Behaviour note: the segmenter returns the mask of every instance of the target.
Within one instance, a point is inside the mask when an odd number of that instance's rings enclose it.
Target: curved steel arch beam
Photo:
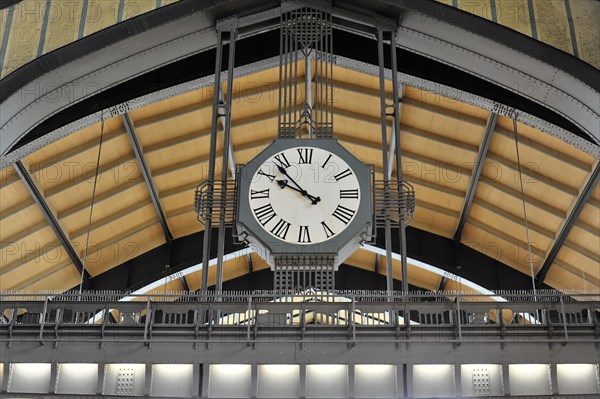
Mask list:
[[[140,16],[97,33],[38,59],[5,78],[0,84],[2,110],[0,130],[0,155],[4,158],[25,135],[49,118],[83,100],[152,70],[210,49],[216,44],[215,23],[217,19],[232,15],[240,15],[240,38],[276,28],[280,12],[279,1],[237,0],[221,4],[185,0],[171,6]],[[589,65],[555,49],[490,22],[431,1],[409,2],[399,1],[333,0],[333,10],[338,27],[370,37],[375,28],[391,29],[393,22],[380,16],[389,14],[400,23],[398,46],[487,80],[548,108],[580,127],[594,143],[600,143],[599,121],[600,99],[597,81],[588,71]],[[565,132],[561,138],[600,157],[599,148],[583,138]],[[499,104],[498,110],[512,116],[514,111]],[[529,47],[534,56],[522,52]],[[532,92],[526,91],[531,87],[537,88]]]

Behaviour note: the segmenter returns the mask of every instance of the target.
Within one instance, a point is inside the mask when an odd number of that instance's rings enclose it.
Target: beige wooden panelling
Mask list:
[[[518,121],[517,126],[519,136],[525,137],[552,148],[560,152],[582,161],[591,165],[594,161],[594,157],[584,152],[560,139],[533,127],[526,125]],[[512,132],[514,131],[512,119],[504,117],[498,117],[497,125]]]
[[[33,201],[31,195],[24,184],[19,180],[0,188],[0,215],[2,218],[7,217],[11,210],[20,208],[27,203]]]
[[[67,264],[66,266],[62,267],[55,272],[41,279],[36,280],[31,283],[19,288],[20,291],[33,292],[37,292],[49,289],[50,286],[52,290],[65,291],[75,287],[78,287],[80,282],[80,275],[76,268],[71,264]]]
[[[554,264],[550,269],[546,277],[544,282],[549,285],[560,290],[588,290],[595,291],[600,290],[600,286],[594,284],[587,280],[585,280],[580,276],[574,274]]]
[[[507,212],[512,213],[520,217],[524,218],[522,201],[520,197],[515,197],[481,182],[478,184],[475,197],[479,200],[492,204],[501,209]],[[536,206],[526,202],[526,207],[528,220],[545,229],[556,232],[563,218],[552,214],[545,210],[545,205],[543,204]]]
[[[158,223],[151,224],[145,223],[141,226],[123,226],[125,231],[117,237],[109,242],[99,243],[90,247],[90,253],[88,256],[87,268],[92,277],[96,276],[114,267],[149,251],[165,243],[163,231]],[[124,238],[118,239],[125,234]],[[130,232],[132,234],[125,235]]]

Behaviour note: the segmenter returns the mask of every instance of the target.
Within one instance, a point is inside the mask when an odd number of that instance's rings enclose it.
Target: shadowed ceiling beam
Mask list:
[[[134,125],[128,113],[126,113],[121,116],[123,123],[131,142],[135,156],[140,166],[142,174],[150,195],[150,197],[154,206],[160,223],[166,240],[169,245],[172,245],[172,235],[169,229],[158,195],[158,193],[154,185],[150,171],[143,154],[142,148],[137,138]]]
[[[65,250],[71,261],[83,276],[84,285],[88,287],[90,275],[84,268],[83,264],[72,246],[54,214],[45,200],[45,199],[37,187],[29,173],[21,161],[17,161],[14,166],[19,176],[37,204],[40,210],[46,219]]]
[[[185,276],[182,276],[180,279],[184,290],[185,292],[189,292],[191,291],[189,285]]]
[[[477,157],[475,166],[473,170],[470,182],[462,211],[454,238],[458,242],[460,242],[466,221],[468,217],[473,201],[478,183],[485,163],[485,159],[487,155],[491,141],[491,138],[495,129],[498,116],[497,114],[492,112],[489,116],[481,145]]]
[[[598,162],[595,168],[578,198],[571,212],[565,221],[560,232],[557,237],[544,262],[536,277],[539,283],[543,283],[550,268],[554,262],[563,245],[570,233],[573,226],[579,217],[584,207],[588,201],[600,179],[600,162]]]

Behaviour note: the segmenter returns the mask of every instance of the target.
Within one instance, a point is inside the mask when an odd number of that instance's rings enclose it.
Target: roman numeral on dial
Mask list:
[[[330,159],[331,159],[332,155],[330,154],[325,161],[322,166],[322,168],[325,168]]]
[[[290,228],[291,224],[282,219],[275,225],[275,227],[270,232],[281,239],[285,240],[286,237]]]
[[[274,180],[276,176],[272,175],[269,174],[264,172],[261,170],[259,170],[258,173],[260,175],[265,176],[270,179],[271,182],[274,181]]]
[[[275,160],[282,166],[287,169],[289,166],[290,168],[290,164],[289,162],[283,153],[279,154],[274,156]]]
[[[339,181],[348,176],[352,175],[352,172],[349,168],[344,171],[339,173],[333,177],[338,181]]]
[[[267,190],[261,190],[257,191],[255,190],[251,190],[251,198],[252,200],[259,199],[268,199],[269,197],[269,193],[270,189],[265,189]]]
[[[321,222],[323,228],[327,237],[328,238],[334,235],[334,233],[333,232],[325,222],[324,220],[323,222]]]
[[[256,217],[261,225],[264,226],[276,216],[275,212],[272,207],[271,204],[268,204],[258,208],[256,208],[253,210],[256,216]]]
[[[310,243],[311,241],[309,231],[309,226],[300,226],[299,233],[298,242],[301,243]]]
[[[336,209],[332,215],[342,222],[347,225],[355,214],[355,211],[340,205],[336,208]]]
[[[359,197],[358,189],[354,189],[350,190],[340,190],[340,199],[358,199]]]
[[[299,148],[297,150],[299,154],[299,164],[312,164],[313,152],[315,150],[308,148]]]

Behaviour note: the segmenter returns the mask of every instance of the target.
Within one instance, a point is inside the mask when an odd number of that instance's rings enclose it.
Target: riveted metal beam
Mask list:
[[[471,179],[459,221],[457,229],[453,238],[459,243],[472,205],[478,183],[481,176],[491,141],[492,136],[496,126],[498,115],[492,111],[489,116],[484,135],[478,154],[476,162]]]
[[[166,218],[161,206],[159,197],[151,176],[150,170],[145,160],[142,147],[138,140],[134,125],[128,113],[121,115],[123,124],[131,141],[135,156],[140,166],[142,174],[150,195],[150,197],[154,206],[166,240],[169,245],[172,245],[172,235],[169,229]]]
[[[30,193],[57,237],[72,262],[79,272],[83,274],[83,281],[85,286],[89,286],[90,275],[84,268],[83,264],[61,227],[58,220],[50,208],[45,199],[37,187],[31,176],[21,161],[17,161],[14,165],[16,171],[22,181]]]
[[[552,247],[548,253],[544,262],[544,263],[536,276],[538,283],[543,283],[551,266],[554,262],[563,245],[570,233],[573,226],[579,217],[584,207],[588,201],[594,190],[600,180],[600,163],[599,161],[578,198],[571,212],[565,222]]]

